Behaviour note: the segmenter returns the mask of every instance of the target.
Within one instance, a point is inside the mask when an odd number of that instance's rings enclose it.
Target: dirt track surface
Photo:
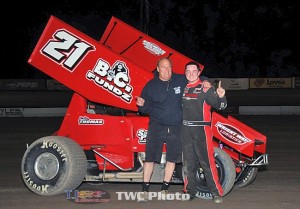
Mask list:
[[[269,164],[264,170],[260,170],[255,181],[251,184],[242,188],[234,188],[224,199],[223,204],[219,205],[214,204],[211,200],[198,199],[190,202],[184,202],[176,200],[172,201],[153,200],[146,203],[138,203],[134,201],[117,200],[117,192],[131,191],[135,192],[139,192],[141,188],[141,184],[134,184],[108,183],[96,185],[92,185],[84,183],[77,189],[82,190],[96,190],[107,191],[111,196],[110,201],[106,203],[84,204],[75,203],[66,199],[66,194],[48,197],[36,195],[29,190],[23,184],[20,172],[21,160],[26,148],[26,143],[30,143],[43,136],[49,135],[59,128],[62,118],[0,118],[1,131],[0,132],[0,180],[1,184],[0,191],[0,208],[20,208],[27,209],[41,208],[45,209],[60,208],[110,208],[114,209],[147,208],[170,208],[174,209],[191,208],[207,208],[211,209],[215,208],[230,209],[295,209],[300,207],[300,140],[300,116],[243,116],[235,115],[236,118],[266,135],[268,140],[267,145],[267,152],[269,155]],[[171,185],[170,192],[178,192],[182,190],[182,185]],[[152,185],[150,191],[159,191],[159,185]]]

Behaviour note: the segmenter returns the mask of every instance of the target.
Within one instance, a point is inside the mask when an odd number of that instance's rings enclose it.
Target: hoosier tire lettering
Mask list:
[[[44,149],[51,148],[51,147],[56,150],[58,154],[60,154],[62,161],[67,161],[67,159],[66,154],[65,154],[63,149],[55,143],[54,143],[51,141],[44,141],[41,147],[42,148]]]
[[[23,175],[26,181],[27,183],[28,181],[28,185],[32,187],[32,188],[42,192],[43,193],[48,193],[47,188],[50,186],[48,185],[41,185],[39,186],[37,185],[33,182],[28,174],[28,172],[25,172]]]

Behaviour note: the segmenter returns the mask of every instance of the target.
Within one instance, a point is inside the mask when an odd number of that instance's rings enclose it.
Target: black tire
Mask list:
[[[243,170],[241,174],[236,181],[234,186],[239,188],[242,187],[246,186],[252,183],[255,179],[257,175],[258,171],[258,167],[251,167],[249,166],[247,167]]]
[[[32,143],[25,152],[21,164],[21,170],[24,183],[30,190],[39,195],[46,196],[58,195],[67,192],[64,190],[75,190],[82,183],[87,171],[87,161],[85,153],[78,143],[66,137],[52,136],[48,136],[39,139]]]
[[[222,149],[218,148],[215,147],[214,153],[219,177],[219,181],[222,186],[223,190],[223,196],[227,195],[231,190],[233,188],[236,176],[235,166],[232,160],[228,154],[224,151]],[[196,173],[198,183],[197,187],[198,193],[197,191],[196,197],[203,199],[212,199],[212,196],[207,186],[205,178],[203,173],[199,167],[197,174]]]

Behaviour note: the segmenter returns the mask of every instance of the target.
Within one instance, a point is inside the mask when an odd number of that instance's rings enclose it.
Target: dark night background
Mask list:
[[[167,0],[56,0],[33,1],[24,1],[24,7],[14,1],[6,2],[6,6],[2,7],[1,19],[2,25],[2,45],[1,56],[2,66],[0,79],[21,78],[47,78],[44,74],[30,66],[27,61],[50,16],[55,16],[97,40],[99,40],[112,15],[132,26],[146,33],[152,37],[187,56],[199,62],[205,66],[204,74],[210,77],[226,77],[230,78],[245,77],[300,77],[298,50],[299,41],[300,11],[297,1],[285,0],[187,0],[183,1]]]

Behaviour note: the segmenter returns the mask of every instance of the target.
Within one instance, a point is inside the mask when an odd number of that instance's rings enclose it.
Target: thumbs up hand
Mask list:
[[[222,98],[225,96],[225,92],[226,92],[224,88],[221,87],[221,81],[219,81],[217,91],[216,91],[219,97]]]

